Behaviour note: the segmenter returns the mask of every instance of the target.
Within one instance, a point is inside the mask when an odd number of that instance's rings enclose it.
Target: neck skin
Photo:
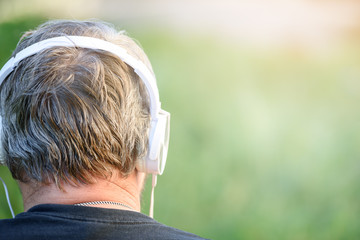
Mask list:
[[[145,174],[134,170],[127,178],[123,178],[119,172],[115,171],[113,172],[112,176],[107,179],[95,178],[94,183],[85,185],[73,186],[69,184],[63,184],[63,189],[61,190],[54,184],[50,184],[46,185],[32,182],[19,182],[20,189],[22,193],[25,211],[36,205],[43,204],[66,204],[71,205],[79,203],[98,201],[110,201],[122,203],[132,208],[132,210],[140,212],[140,197],[146,176]],[[98,205],[90,205],[90,207],[96,207],[120,209],[130,210],[130,209],[122,206],[105,204],[100,204]]]

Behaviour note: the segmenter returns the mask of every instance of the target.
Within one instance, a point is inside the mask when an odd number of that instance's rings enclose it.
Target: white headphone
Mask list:
[[[145,159],[140,159],[137,165],[137,169],[143,172],[161,175],[164,171],[168,149],[169,139],[170,114],[167,112],[161,109],[161,104],[159,98],[159,94],[155,77],[143,63],[127,53],[126,49],[112,43],[96,38],[80,36],[63,36],[44,40],[34,44],[20,51],[6,63],[0,71],[0,86],[4,79],[16,68],[20,61],[28,57],[50,48],[57,47],[74,47],[94,49],[110,52],[117,56],[124,62],[134,69],[135,73],[141,78],[145,85],[150,99],[150,109],[151,121],[149,137],[149,146],[147,155]],[[2,133],[2,120],[0,115],[0,130]]]

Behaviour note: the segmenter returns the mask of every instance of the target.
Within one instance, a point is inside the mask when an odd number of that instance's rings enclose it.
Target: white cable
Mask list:
[[[3,179],[0,177],[0,179],[2,182],[4,187],[5,193],[7,200],[8,205],[11,212],[13,218],[15,218],[15,215],[13,210],[11,204],[8,192],[7,187]]]
[[[153,174],[152,177],[152,186],[151,193],[150,206],[149,215],[152,219],[153,218],[154,208],[154,190],[157,183],[157,174]]]

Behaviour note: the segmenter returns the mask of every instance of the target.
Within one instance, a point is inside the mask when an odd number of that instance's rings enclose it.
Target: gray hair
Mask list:
[[[60,187],[64,183],[76,184],[83,183],[91,183],[93,177],[108,177],[114,168],[119,170],[125,177],[134,170],[138,159],[143,158],[147,152],[149,123],[150,121],[148,97],[143,83],[130,67],[112,54],[104,51],[79,48],[55,47],[41,52],[22,61],[10,76],[6,78],[0,89],[0,102],[3,130],[1,142],[4,153],[4,161],[14,178],[23,182],[34,181],[46,184],[51,182]],[[122,32],[117,32],[110,24],[94,21],[74,21],[62,20],[47,22],[34,31],[25,33],[13,54],[39,41],[54,37],[75,35],[99,38],[116,44],[126,49],[128,53],[145,63],[152,72],[151,66],[144,52],[134,41]]]

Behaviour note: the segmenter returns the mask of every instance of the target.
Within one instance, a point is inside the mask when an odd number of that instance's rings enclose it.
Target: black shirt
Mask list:
[[[192,234],[164,225],[141,213],[132,211],[68,205],[44,204],[35,206],[27,211],[19,214],[13,219],[0,220],[0,240],[40,240],[44,239],[55,240],[93,240],[97,239],[106,240],[135,239],[190,239],[188,240],[204,239]]]

